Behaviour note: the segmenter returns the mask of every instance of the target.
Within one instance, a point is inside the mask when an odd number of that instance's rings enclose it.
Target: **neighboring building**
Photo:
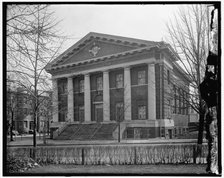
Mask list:
[[[188,109],[190,110],[189,113],[189,121],[188,125],[189,129],[189,132],[198,132],[199,126],[199,114],[191,107]]]
[[[32,101],[31,97],[25,90],[21,88],[17,88],[16,90],[8,90],[7,93],[7,121],[9,124],[13,123],[13,130],[15,130],[19,132],[20,133],[31,133],[33,130],[33,125],[34,121],[33,118]],[[40,106],[37,124],[37,131],[39,132],[43,132],[44,127],[44,123],[45,125],[48,129],[46,130],[49,130],[49,121],[51,120],[52,114],[50,110],[51,104],[50,96],[41,96],[38,100],[43,101],[41,105]],[[12,114],[12,110],[13,108],[13,112]]]
[[[178,58],[172,49],[170,45],[163,42],[156,42],[95,33],[91,32],[67,50],[45,68],[52,75],[53,85],[53,121],[50,126],[55,139],[95,139],[106,138],[116,139],[118,132],[118,123],[120,123],[120,137],[123,139],[143,139],[159,137],[171,138],[187,132],[189,118],[187,101],[189,90],[189,80],[184,72],[176,62]]]

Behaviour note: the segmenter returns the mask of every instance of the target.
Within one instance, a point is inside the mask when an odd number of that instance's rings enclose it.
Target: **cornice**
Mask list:
[[[61,61],[65,60],[82,48],[92,40],[95,39],[95,40],[106,41],[118,44],[120,44],[131,47],[136,47],[140,48],[154,46],[158,44],[159,44],[159,42],[149,41],[131,38],[119,36],[105,34],[99,33],[91,32],[89,33],[76,43],[65,51],[49,64],[46,66],[46,70],[50,69],[52,66],[60,62]]]
[[[50,68],[46,68],[47,72],[49,72],[49,73],[54,70],[65,68],[68,68],[76,66],[84,65],[94,63],[101,62],[108,59],[115,58],[123,57],[129,55],[131,55],[144,52],[147,51],[149,51],[156,48],[158,49],[158,46],[151,46],[153,47],[148,47],[140,48],[132,50],[127,51],[120,53],[118,53],[110,55],[103,56],[89,59],[81,61],[68,64],[55,66]]]

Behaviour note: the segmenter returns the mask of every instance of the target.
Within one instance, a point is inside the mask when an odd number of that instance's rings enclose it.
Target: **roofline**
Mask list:
[[[156,44],[155,46],[140,48],[132,50],[124,51],[126,52],[117,53],[105,56],[98,57],[85,60],[72,63],[58,66],[53,67],[49,68],[46,68],[45,70],[50,73],[50,71],[57,69],[63,68],[66,67],[70,67],[78,65],[87,64],[87,63],[96,62],[98,61],[107,59],[115,57],[124,56],[128,55],[129,54],[133,54],[139,52],[139,53],[144,51],[148,51],[154,48],[158,48],[159,50],[159,48]]]
[[[141,52],[144,50],[150,50],[153,48],[164,49],[168,49],[169,52],[174,59],[175,60],[171,62],[175,65],[179,72],[181,72],[190,83],[191,81],[184,70],[180,67],[178,63],[175,61],[180,60],[180,58],[175,52],[170,45],[171,44],[165,43],[164,47],[163,45],[162,47],[161,42],[150,41],[139,39],[126,37],[114,35],[99,33],[94,32],[90,32],[82,38],[77,42],[66,50],[54,60],[52,62],[45,66],[45,70],[50,73],[51,70],[57,69],[65,67],[69,67],[82,64],[89,63],[89,62],[103,60],[108,58],[117,57],[120,55],[124,56],[130,54],[132,54],[136,52]],[[137,49],[125,51],[125,52],[104,56],[99,57],[85,60],[63,65],[57,66],[51,66],[60,60],[66,55],[71,54],[74,49],[79,48],[80,45],[86,41],[90,40],[91,38],[108,39],[108,40],[112,39],[116,41],[125,42],[138,45],[144,45],[147,47],[141,47]]]
[[[185,71],[184,72],[183,68],[181,68],[179,64],[175,61],[173,61],[174,66],[176,67],[179,72],[183,74],[184,78],[190,83],[192,82]]]
[[[87,40],[88,41],[91,37],[94,38],[100,38],[104,39],[104,38],[109,40],[110,39],[114,39],[112,40],[123,42],[127,42],[131,44],[141,45],[148,46],[159,44],[159,42],[151,41],[144,40],[140,39],[125,37],[114,35],[104,34],[102,33],[90,32],[73,45],[66,50],[56,58],[50,63],[46,66],[46,69],[49,65],[53,65],[54,64],[70,53],[73,53],[73,50],[77,48],[84,42]]]

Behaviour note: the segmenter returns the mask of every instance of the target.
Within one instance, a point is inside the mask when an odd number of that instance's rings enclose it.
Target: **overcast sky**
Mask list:
[[[65,43],[65,49],[66,49],[90,32],[95,32],[121,36],[141,39],[155,41],[161,41],[166,35],[166,27],[165,25],[177,10],[179,5],[156,5],[152,4],[142,5],[101,5],[81,5],[75,4],[65,5],[59,4],[61,5],[52,5],[51,7],[55,12],[56,17],[62,20],[60,24],[61,29],[65,35],[68,35],[73,38]]]

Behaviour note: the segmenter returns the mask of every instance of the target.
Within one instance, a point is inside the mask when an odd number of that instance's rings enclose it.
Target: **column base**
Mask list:
[[[172,119],[159,119],[158,122],[160,127],[174,127],[174,120]]]

